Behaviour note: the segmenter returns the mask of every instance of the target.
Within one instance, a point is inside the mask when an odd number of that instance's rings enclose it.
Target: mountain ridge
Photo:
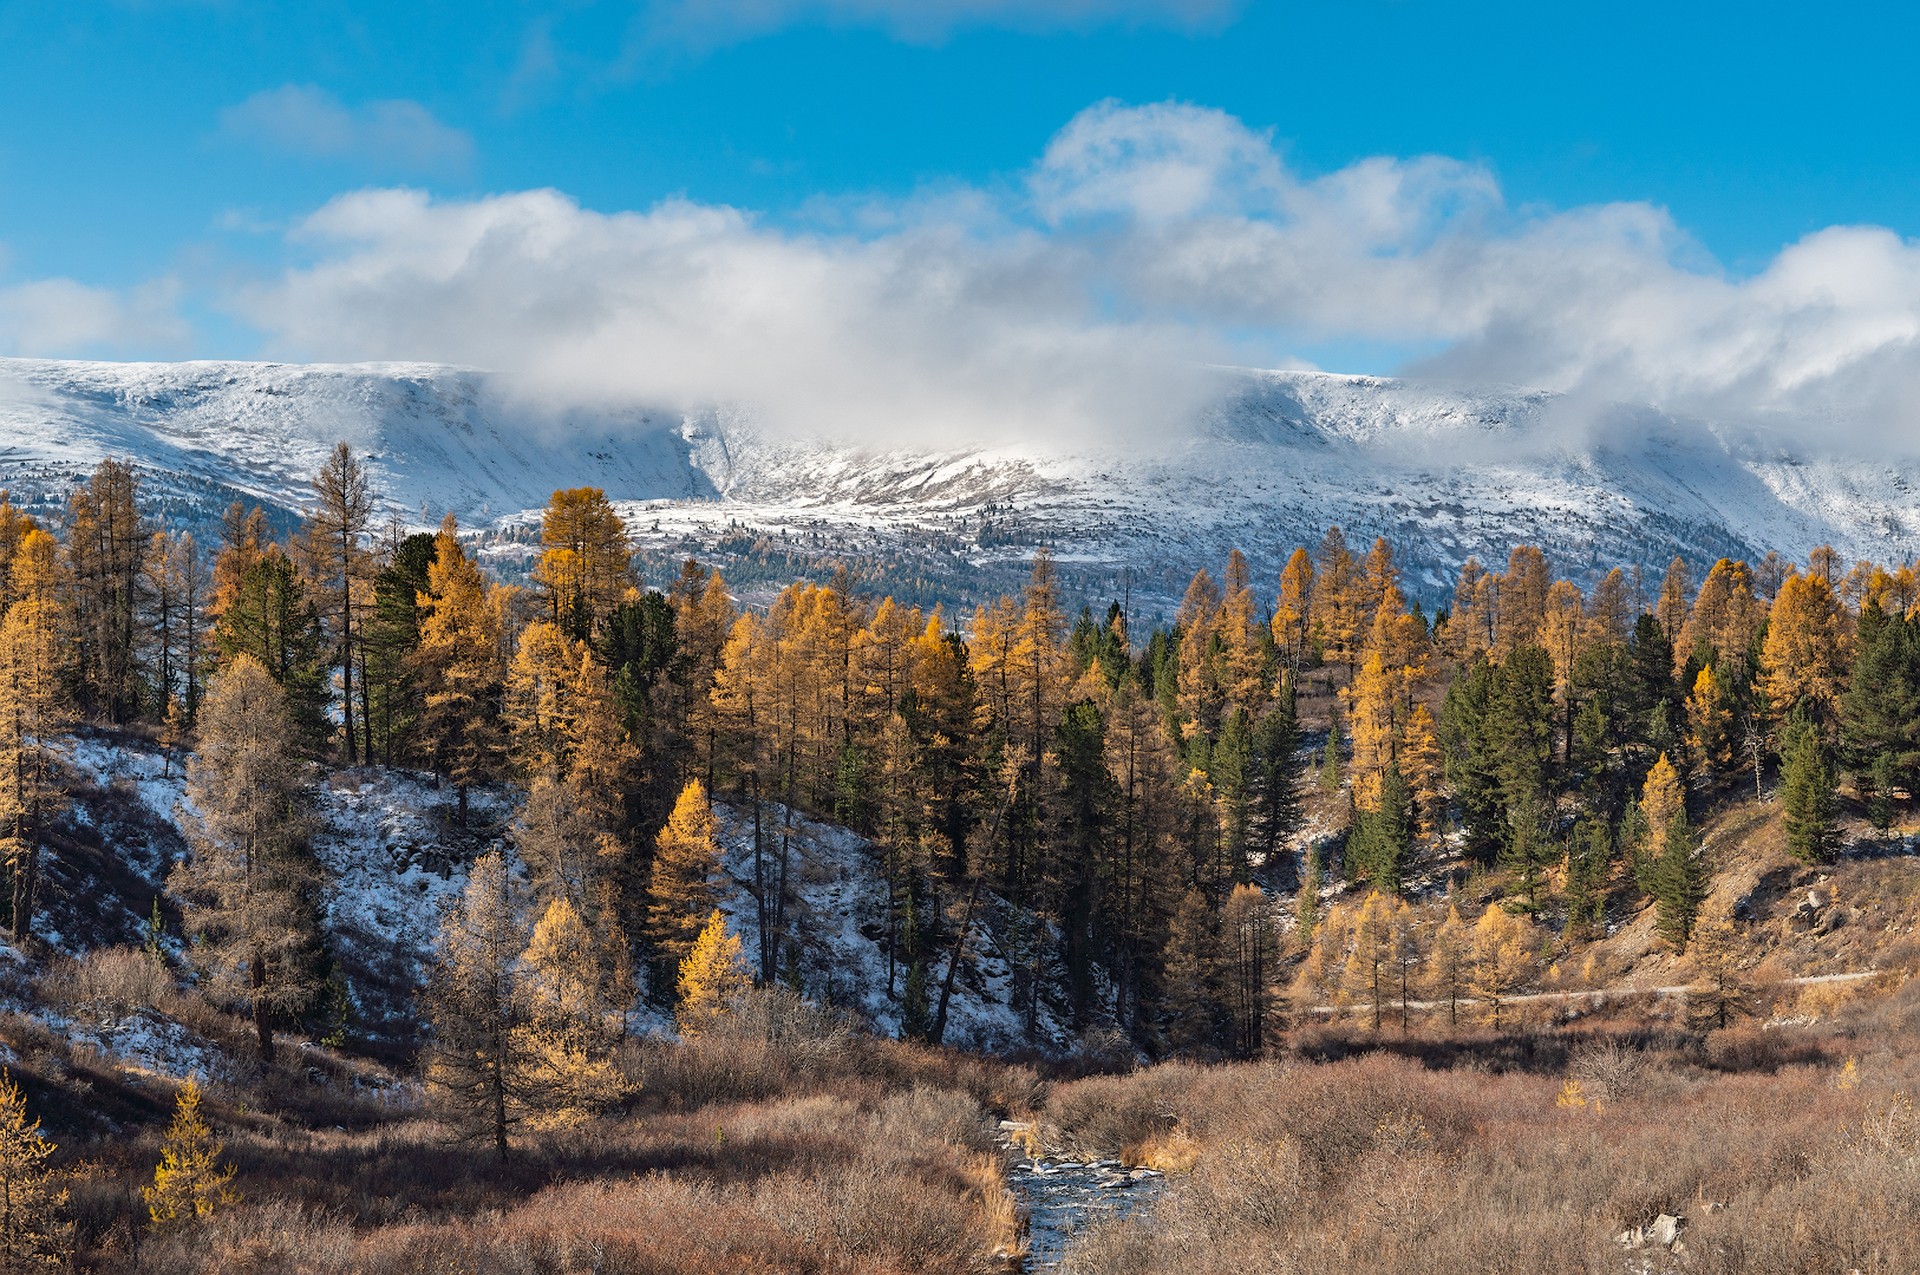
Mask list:
[[[209,525],[230,500],[258,501],[290,517],[306,502],[309,478],[336,439],[367,454],[376,484],[409,524],[431,525],[445,512],[511,537],[559,486],[598,485],[620,503],[643,548],[663,558],[733,540],[820,558],[903,559],[985,585],[1003,583],[1038,544],[1052,546],[1073,586],[1090,598],[1123,586],[1165,609],[1193,569],[1240,547],[1263,573],[1336,522],[1358,540],[1384,533],[1400,548],[1412,588],[1436,599],[1467,555],[1499,562],[1513,543],[1537,543],[1575,575],[1638,562],[1655,569],[1677,554],[1697,563],[1776,550],[1797,557],[1826,542],[1850,557],[1905,559],[1920,549],[1920,456],[1872,460],[1746,427],[1672,417],[1647,406],[1590,403],[1530,388],[1464,389],[1391,378],[1294,371],[1221,370],[1221,396],[1150,439],[1031,438],[976,444],[820,440],[779,434],[739,407],[680,412],[627,406],[550,411],[516,396],[504,379],[476,369],[417,363],[346,365],[218,362],[123,364],[0,359],[0,482],[29,507],[49,510],[103,456],[128,457],[144,470],[163,518],[184,525]]]

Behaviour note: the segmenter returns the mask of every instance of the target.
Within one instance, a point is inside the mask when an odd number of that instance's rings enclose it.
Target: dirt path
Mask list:
[[[1548,1001],[1599,1000],[1616,996],[1669,996],[1709,990],[1705,985],[1678,984],[1647,987],[1626,985],[1570,991],[1524,993],[1507,997],[1500,1003],[1504,1006]],[[1800,986],[1857,981],[1875,977],[1885,972],[1878,969],[1786,978],[1769,985],[1776,986]],[[1449,1001],[1443,1000],[1409,1000],[1404,1004],[1407,1011],[1446,1008]],[[1334,1014],[1355,1009],[1356,1003],[1343,1006],[1319,1005],[1310,1007],[1308,1012],[1316,1014]],[[1381,1001],[1383,1012],[1389,1005],[1397,1012],[1401,1007],[1401,1001]],[[1461,996],[1460,1004],[1480,1004],[1481,998]]]

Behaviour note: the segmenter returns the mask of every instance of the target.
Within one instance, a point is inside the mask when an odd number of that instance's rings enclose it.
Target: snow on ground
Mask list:
[[[453,793],[430,777],[406,771],[364,768],[336,773],[319,791],[321,829],[314,842],[315,853],[327,873],[323,918],[355,999],[355,1030],[388,1037],[404,1037],[412,993],[423,981],[442,917],[464,888],[471,859],[489,848],[505,848],[499,837],[511,808],[503,793],[479,792],[472,795],[468,832],[452,827]]]
[[[882,1034],[899,1035],[907,968],[896,966],[893,994],[889,995],[886,947],[888,901],[872,843],[848,829],[796,815],[793,822],[788,935],[800,942],[805,993],[856,1013]],[[1067,1049],[1074,1037],[1061,1006],[1043,998],[1032,1038],[1014,1001],[1015,974],[1003,936],[1016,929],[1005,906],[989,899],[980,912],[951,1004],[944,1044],[993,1052],[1038,1048],[1050,1052]],[[749,962],[757,967],[759,948],[752,885],[754,878],[754,825],[748,808],[717,805],[727,873],[735,885],[722,906]],[[777,852],[783,809],[767,807],[763,823],[769,853]],[[942,957],[928,973],[929,999],[936,1002],[946,963]]]
[[[724,561],[729,539],[894,564],[896,591],[916,580],[949,603],[973,595],[981,578],[998,590],[1037,544],[1054,548],[1070,593],[1098,603],[1126,588],[1142,619],[1169,612],[1194,569],[1243,548],[1259,578],[1271,580],[1290,550],[1337,522],[1359,543],[1384,533],[1403,549],[1408,587],[1437,601],[1466,555],[1498,564],[1515,542],[1540,544],[1556,564],[1579,576],[1615,564],[1661,565],[1678,552],[1700,567],[1723,554],[1751,557],[1772,547],[1795,556],[1828,542],[1849,558],[1902,559],[1920,550],[1920,458],[1858,457],[1824,447],[1831,433],[1798,423],[1683,420],[1637,405],[1594,404],[1526,389],[1463,387],[1304,372],[1222,371],[1217,402],[1145,440],[1032,438],[995,446],[889,447],[777,435],[741,411],[540,413],[479,370],[422,365],[128,364],[0,360],[0,484],[36,511],[54,511],[74,481],[106,455],[135,460],[156,513],[173,524],[208,526],[231,499],[261,500],[283,520],[310,500],[309,478],[336,439],[361,449],[390,508],[424,526],[453,509],[467,526],[521,531],[554,488],[591,482],[617,501],[647,553],[668,560],[690,552]]]

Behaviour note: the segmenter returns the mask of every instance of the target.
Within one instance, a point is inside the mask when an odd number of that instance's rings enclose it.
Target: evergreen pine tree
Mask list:
[[[1797,711],[1782,730],[1780,794],[1790,851],[1805,863],[1822,863],[1831,856],[1834,834],[1835,783],[1832,764],[1822,734],[1808,716]]]
[[[1656,904],[1656,928],[1676,949],[1684,951],[1692,934],[1700,906],[1706,895],[1706,871],[1697,837],[1683,814],[1668,821],[1660,853],[1652,868],[1653,893]]]

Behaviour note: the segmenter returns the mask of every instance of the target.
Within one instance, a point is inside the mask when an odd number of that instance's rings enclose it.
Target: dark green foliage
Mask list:
[[[1894,764],[1891,755],[1881,752],[1874,757],[1865,781],[1869,819],[1877,831],[1886,832],[1892,823],[1894,795]]]
[[[1886,616],[1877,603],[1870,602],[1862,611],[1857,634],[1857,652],[1848,689],[1842,703],[1841,746],[1846,764],[1857,774],[1872,776],[1873,789],[1890,804],[1894,787],[1913,791],[1920,782],[1920,625],[1902,616]]]
[[[1491,864],[1503,840],[1505,821],[1494,746],[1487,729],[1488,709],[1494,697],[1495,669],[1479,655],[1452,679],[1443,701],[1439,727],[1446,777],[1453,789],[1468,852],[1483,863]]]
[[[1412,795],[1396,763],[1390,764],[1382,783],[1379,808],[1374,811],[1356,810],[1347,850],[1347,866],[1349,873],[1368,882],[1383,894],[1396,895],[1402,891],[1413,849],[1415,828],[1411,810]]]
[[[1248,776],[1248,843],[1251,851],[1264,856],[1269,877],[1278,869],[1282,846],[1299,827],[1302,815],[1295,761],[1298,739],[1294,693],[1289,684],[1258,722],[1253,733]]]
[[[1780,796],[1783,809],[1789,849],[1798,858],[1807,863],[1825,862],[1831,855],[1834,837],[1835,787],[1832,760],[1818,726],[1797,710],[1782,730]]]
[[[1651,869],[1651,886],[1656,905],[1656,928],[1674,947],[1684,950],[1692,934],[1707,887],[1706,870],[1697,836],[1685,816],[1678,816],[1670,821],[1664,843]]]
[[[1538,646],[1519,647],[1497,667],[1478,658],[1454,679],[1443,702],[1440,729],[1448,780],[1454,787],[1469,853],[1488,864],[1515,847],[1516,812],[1534,812],[1552,804],[1551,763],[1554,715],[1553,669],[1550,655]]]
[[[361,635],[370,755],[390,764],[409,757],[410,737],[421,708],[411,657],[419,645],[422,609],[417,598],[427,587],[429,570],[436,551],[435,537],[422,532],[408,536],[396,546],[390,560],[375,576],[373,606]]]
[[[1510,811],[1507,842],[1501,859],[1513,874],[1506,906],[1513,911],[1536,918],[1545,905],[1547,888],[1546,874],[1550,860],[1559,857],[1550,826],[1551,811],[1535,799],[1527,799]]]
[[[326,711],[330,696],[325,643],[315,603],[291,559],[281,552],[265,554],[247,568],[237,591],[217,623],[213,640],[224,662],[244,653],[256,658],[286,693],[290,715],[304,747],[316,748],[328,730]]]
[[[1109,605],[1104,621],[1096,621],[1090,607],[1084,607],[1076,620],[1069,637],[1068,646],[1076,674],[1096,666],[1109,686],[1116,686],[1131,668],[1125,633],[1126,628],[1120,604],[1116,602]]]
[[[1608,825],[1602,820],[1589,818],[1576,822],[1567,846],[1565,902],[1568,929],[1588,935],[1604,933],[1606,918],[1606,885],[1612,862],[1613,840]]]

